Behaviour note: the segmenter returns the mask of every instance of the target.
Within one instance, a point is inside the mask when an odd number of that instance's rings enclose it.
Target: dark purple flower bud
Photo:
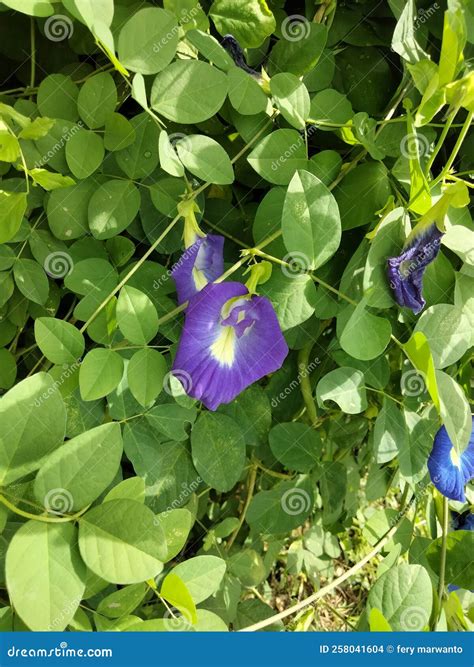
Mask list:
[[[426,304],[422,295],[423,277],[426,268],[437,256],[440,248],[442,233],[434,223],[410,240],[400,255],[387,260],[387,272],[391,287],[396,301],[400,306],[409,308],[416,314],[420,312]]]
[[[239,43],[230,33],[224,36],[221,44],[233,59],[236,66],[242,69],[251,75],[260,78],[260,73],[248,66],[245,58],[243,50]]]

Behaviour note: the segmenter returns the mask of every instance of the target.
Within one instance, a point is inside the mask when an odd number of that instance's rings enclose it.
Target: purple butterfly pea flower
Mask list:
[[[422,295],[422,288],[423,276],[427,266],[435,259],[438,254],[443,234],[433,222],[425,230],[411,239],[400,255],[387,260],[387,272],[391,287],[396,301],[400,306],[410,308],[416,315],[422,310],[426,303]]]
[[[465,484],[474,478],[474,427],[471,433],[471,438],[466,448],[461,454],[457,453],[443,425],[436,434],[432,450],[428,460],[428,468],[432,482],[439,491],[447,498],[461,502],[466,502],[465,491]]]
[[[235,282],[209,284],[192,298],[186,311],[185,322],[172,371],[178,377],[185,375],[188,379],[187,393],[202,402],[209,410],[216,410],[221,404],[230,402],[248,386],[265,376],[279,369],[288,353],[288,348],[281,331],[276,314],[270,301],[265,297],[250,294],[243,284]]]
[[[171,273],[176,285],[179,305],[188,301],[208,283],[212,282],[224,273],[224,260],[223,255],[224,237],[217,235],[208,235],[198,238],[191,246],[187,248],[173,268]]]

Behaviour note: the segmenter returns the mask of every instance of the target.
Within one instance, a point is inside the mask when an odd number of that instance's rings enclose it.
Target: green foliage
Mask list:
[[[430,7],[424,2],[293,3],[282,0],[168,0],[144,4],[120,0],[2,0],[1,17],[3,87],[0,104],[0,548],[3,575],[0,629],[91,631],[223,631],[249,628],[298,631],[354,628],[373,631],[473,630],[473,603],[467,592],[446,593],[448,583],[472,591],[472,531],[453,529],[474,503],[473,485],[466,484],[466,504],[440,497],[426,466],[437,430],[444,424],[454,448],[452,462],[464,453],[472,434],[473,246],[468,177],[472,172],[473,57],[472,10],[459,1]],[[171,273],[198,224],[203,233],[225,235],[225,275],[218,280],[246,281],[250,270],[263,276],[257,294],[270,300],[290,351],[281,367],[211,413],[194,397],[212,377],[172,370],[184,322]],[[439,253],[423,274],[423,312],[403,308],[387,276],[387,259],[398,256],[427,222],[443,231]],[[318,590],[319,600],[281,622],[272,616]],[[235,59],[220,42],[229,33],[239,42],[243,53]],[[407,279],[419,268],[419,257],[401,264]],[[343,608],[332,594],[342,572]],[[261,349],[272,351],[273,340],[267,335]]]

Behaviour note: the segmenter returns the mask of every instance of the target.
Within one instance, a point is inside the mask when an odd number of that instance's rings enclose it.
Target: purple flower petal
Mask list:
[[[422,294],[422,288],[423,276],[427,266],[435,259],[439,252],[442,234],[434,223],[412,240],[398,257],[388,258],[387,263],[387,273],[395,299],[400,306],[409,308],[416,314],[422,310],[425,304]]]
[[[230,402],[249,385],[280,368],[289,350],[283,336],[273,307],[266,297],[250,296],[246,287],[240,283],[230,283],[209,284],[199,293],[193,297],[186,312],[185,322],[173,368],[176,375],[184,372],[191,378],[186,393],[203,402],[209,410],[216,410],[220,404]]]
[[[224,262],[223,255],[224,237],[217,235],[209,235],[197,239],[193,245],[186,249],[172,270],[172,276],[176,283],[179,305],[189,300],[208,283],[217,279],[224,271]]]
[[[432,482],[435,486],[445,497],[461,502],[466,502],[464,486],[468,482],[474,478],[474,431],[472,432],[470,441],[467,447],[461,455],[457,455],[444,426],[442,426],[438,431],[435,437],[432,451],[428,460],[428,468]]]

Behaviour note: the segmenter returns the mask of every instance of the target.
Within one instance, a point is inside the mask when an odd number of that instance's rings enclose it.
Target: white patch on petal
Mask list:
[[[217,360],[220,365],[229,367],[233,365],[235,354],[235,346],[236,336],[234,328],[231,326],[224,326],[218,337],[211,347],[210,351],[213,357]]]
[[[195,286],[197,290],[197,291],[201,291],[208,283],[207,279],[202,271],[194,267],[192,271],[192,275]]]
[[[454,447],[452,447],[450,453],[450,457],[451,461],[455,467],[459,470],[460,470],[461,466],[461,461],[459,456]]]

